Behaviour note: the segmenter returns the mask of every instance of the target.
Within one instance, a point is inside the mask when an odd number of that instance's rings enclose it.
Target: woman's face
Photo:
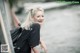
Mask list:
[[[40,23],[38,24],[42,24],[44,20],[44,12],[42,11],[37,11],[37,12],[33,18],[35,22]]]

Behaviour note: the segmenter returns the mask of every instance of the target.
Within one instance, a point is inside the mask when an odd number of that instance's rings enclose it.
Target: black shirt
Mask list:
[[[40,25],[36,23],[34,24],[32,24],[31,28],[32,30],[29,35],[29,37],[26,41],[23,47],[21,48],[23,49],[19,49],[21,50],[17,53],[31,53],[31,48],[35,47],[35,46],[39,45],[40,41]]]

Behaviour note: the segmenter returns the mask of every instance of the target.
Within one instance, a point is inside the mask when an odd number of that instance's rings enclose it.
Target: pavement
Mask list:
[[[26,3],[23,5],[25,9],[29,9],[35,7],[39,7],[39,6],[43,8],[45,10],[46,10],[59,7],[67,6],[72,4],[73,3],[65,2],[49,2],[45,3]]]
[[[76,6],[78,5],[72,5],[74,6],[70,6],[68,9],[68,7],[66,8],[55,10],[54,9],[46,11],[45,14],[44,23],[41,30],[41,36],[42,38],[45,42],[47,46],[48,52],[49,53],[80,53],[80,5]]]

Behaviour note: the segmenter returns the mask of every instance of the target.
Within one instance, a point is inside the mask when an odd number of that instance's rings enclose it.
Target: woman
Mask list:
[[[37,46],[38,46],[40,42],[41,47],[44,49],[45,53],[47,53],[47,49],[45,43],[44,42],[40,37],[40,29],[42,24],[44,20],[44,10],[42,8],[38,7],[37,8],[33,8],[29,10],[28,15],[26,20],[21,26],[21,27],[27,29],[25,30],[30,30],[32,28],[34,31],[34,33],[31,33],[30,38],[27,40],[29,40],[28,43],[29,43],[27,47],[27,44],[26,47],[23,49],[26,49],[29,45],[30,49],[28,51],[26,50],[27,51],[23,53],[31,53],[30,50],[31,52],[31,48],[33,52],[36,53],[40,53],[38,49],[37,50]],[[18,26],[19,28],[20,22],[13,12],[12,13],[14,20],[14,22],[17,28]],[[21,50],[21,52],[22,52],[22,51]]]

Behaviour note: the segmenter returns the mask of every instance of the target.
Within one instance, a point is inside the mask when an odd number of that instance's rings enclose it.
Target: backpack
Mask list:
[[[29,36],[29,35],[31,31],[32,30],[27,30],[23,28],[19,27],[19,28],[14,29],[10,31],[11,33],[12,40],[15,52],[17,53],[24,45]]]

